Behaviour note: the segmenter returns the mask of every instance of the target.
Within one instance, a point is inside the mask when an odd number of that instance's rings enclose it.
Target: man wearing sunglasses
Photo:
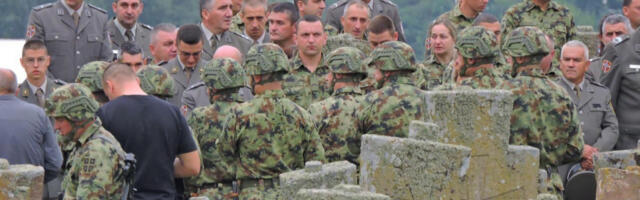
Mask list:
[[[183,91],[193,85],[201,81],[200,76],[200,70],[205,63],[201,60],[201,54],[203,46],[202,35],[203,34],[198,25],[192,24],[188,24],[179,28],[177,35],[177,45],[178,53],[177,57],[171,60],[165,65],[163,65],[169,72],[174,80],[174,84],[176,92],[169,102],[174,105],[180,107]]]

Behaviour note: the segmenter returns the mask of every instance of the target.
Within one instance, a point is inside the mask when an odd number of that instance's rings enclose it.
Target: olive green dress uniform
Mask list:
[[[371,0],[373,4],[372,11],[370,15],[371,19],[372,18],[379,15],[384,15],[388,17],[392,20],[398,34],[398,41],[405,41],[404,32],[401,19],[399,14],[397,5],[389,0]],[[340,19],[344,13],[344,7],[348,4],[349,0],[340,0],[333,4],[326,10],[324,14],[325,18],[325,23],[334,27],[339,31],[337,32],[342,32],[343,28],[341,24]]]
[[[90,4],[86,2],[82,5],[77,27],[71,14],[61,1],[41,5],[34,7],[30,14],[26,33],[27,39],[35,39],[44,41],[49,53],[51,57],[51,63],[48,69],[52,76],[67,82],[73,82],[76,77],[81,66],[89,62],[99,60],[107,61],[111,59],[112,55],[110,38],[107,33],[107,27],[108,17],[106,11]]]
[[[213,35],[208,38],[207,39],[207,35],[211,34],[201,23],[201,28],[203,31],[203,48],[201,56],[201,59],[208,61],[212,59],[213,55],[218,47],[225,45],[229,45],[235,47],[244,55],[245,55],[253,44],[253,40],[239,33],[234,32],[229,30],[226,31],[221,34],[219,39]],[[216,42],[216,45],[212,45],[211,39],[212,36]]]
[[[133,29],[135,29],[134,37],[133,41],[138,47],[142,49],[144,54],[145,58],[151,58],[151,54],[149,46],[150,46],[150,39],[151,41],[150,35],[153,27],[145,24],[140,23],[136,23]],[[108,22],[108,29],[111,40],[111,46],[113,50],[120,50],[121,45],[127,41],[126,37],[123,31],[120,31],[116,25],[114,18]]]
[[[40,106],[38,102],[38,98],[36,95],[36,91],[32,91],[32,90],[27,80],[26,80],[19,85],[19,93],[18,98],[32,104]],[[46,90],[44,90],[44,93],[45,99],[57,88],[66,84],[66,82],[60,80],[47,77],[46,84]]]
[[[168,70],[172,77],[174,81],[174,85],[176,90],[174,96],[168,101],[172,104],[179,107],[183,104],[181,102],[183,95],[184,91],[191,86],[201,82],[200,75],[201,70],[205,63],[202,59],[197,63],[190,75],[190,79],[187,79],[187,75],[185,71],[189,69],[183,66],[181,62],[179,62],[179,57],[176,57],[168,62],[168,63],[162,66],[163,67]],[[183,109],[183,114],[187,114],[186,113]]]

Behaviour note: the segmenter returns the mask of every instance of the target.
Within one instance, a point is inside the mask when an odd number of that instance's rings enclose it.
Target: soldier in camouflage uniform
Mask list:
[[[449,21],[455,25],[457,31],[461,31],[464,29],[472,26],[473,22],[476,18],[478,16],[483,12],[487,5],[489,1],[481,0],[458,0],[458,4],[451,10],[439,16],[438,19],[445,19]]]
[[[194,109],[187,122],[192,129],[193,134],[200,147],[203,163],[203,168],[200,175],[187,181],[187,186],[194,189],[190,192],[198,195],[196,196],[205,196],[211,199],[217,199],[228,198],[238,196],[232,192],[232,183],[235,179],[235,171],[234,166],[224,161],[216,148],[216,140],[221,137],[224,119],[228,116],[232,107],[245,101],[239,95],[238,90],[247,86],[248,80],[245,72],[241,64],[230,58],[223,58],[221,59],[214,59],[203,68],[202,79],[209,91],[211,102],[213,104],[203,107],[198,107]]]
[[[125,154],[118,141],[107,131],[101,126],[101,122],[94,115],[100,105],[91,96],[91,91],[86,87],[76,82],[56,89],[48,99],[45,108],[48,115],[55,119],[55,128],[59,133],[58,140],[65,152],[71,153],[63,167],[65,174],[62,185],[64,192],[64,199],[120,199],[123,192],[124,179]]]
[[[360,83],[367,75],[367,70],[364,61],[366,57],[364,53],[357,49],[352,47],[343,47],[337,49],[327,56],[327,61],[328,65],[331,70],[330,77],[333,92],[332,96],[322,101],[314,103],[310,106],[309,110],[315,118],[318,125],[319,134],[323,142],[326,157],[329,162],[347,160],[353,163],[358,163],[358,157],[360,153],[360,136],[357,129],[357,117],[356,112],[359,104],[355,98],[363,94],[359,87]]]
[[[457,56],[454,68],[459,75],[460,85],[468,86],[475,89],[489,89],[498,87],[505,81],[505,77],[496,67],[499,58],[499,49],[496,37],[493,33],[489,32],[484,28],[475,26],[465,29],[458,35],[458,39],[456,43]]]
[[[327,42],[323,49],[323,54],[327,55],[333,51],[341,47],[347,46],[354,47],[362,51],[365,55],[369,55],[372,50],[368,42],[364,40],[355,39],[352,34],[347,33],[340,34],[328,37]],[[373,74],[374,68],[368,68],[369,76],[363,80],[360,87],[365,94],[376,89],[375,85],[375,81],[373,78]]]
[[[270,43],[253,46],[246,57],[244,65],[252,81],[252,87],[257,95],[252,101],[232,107],[225,122],[222,135],[215,144],[226,163],[233,163],[236,169],[236,177],[240,182],[240,199],[277,199],[277,187],[279,174],[304,167],[304,162],[314,160],[325,161],[324,150],[312,117],[308,112],[285,97],[281,84],[283,75],[287,72],[287,57],[283,50],[277,45]]]
[[[425,55],[425,61],[417,66],[417,70],[414,75],[416,79],[416,85],[423,90],[432,90],[438,86],[444,84],[448,84],[455,85],[454,78],[453,66],[452,64],[455,59],[456,54],[454,48],[457,35],[457,30],[451,22],[445,19],[438,19],[431,24],[426,40],[425,40],[427,52]]]
[[[142,90],[146,93],[168,101],[175,93],[174,82],[172,78],[170,73],[164,68],[159,66],[153,65],[149,65],[144,68],[138,71],[137,75],[140,81],[140,86]]]
[[[80,83],[87,87],[91,91],[94,98],[101,106],[109,101],[103,90],[102,79],[104,71],[109,64],[108,62],[100,61],[94,61],[86,64],[79,70],[78,75],[75,80],[76,83]]]
[[[376,67],[376,79],[379,83],[380,89],[371,92],[364,96],[358,111],[358,116],[359,130],[360,134],[373,134],[400,137],[406,137],[408,134],[408,129],[410,121],[415,120],[423,120],[424,103],[423,98],[423,91],[414,86],[412,73],[416,71],[415,60],[415,55],[413,49],[406,43],[395,41],[390,41],[384,43],[372,51],[368,65]]]
[[[540,168],[547,170],[549,192],[557,194],[562,199],[561,193],[564,189],[557,169],[560,165],[577,161],[581,158],[584,142],[576,109],[567,92],[544,74],[543,69],[550,67],[539,65],[542,58],[549,55],[550,50],[546,43],[545,35],[541,30],[535,27],[522,27],[516,29],[509,34],[504,42],[503,48],[513,60],[513,71],[518,74],[515,78],[505,83],[503,88],[510,89],[515,97],[511,119],[510,144],[517,145],[527,145],[538,148],[540,152]]]

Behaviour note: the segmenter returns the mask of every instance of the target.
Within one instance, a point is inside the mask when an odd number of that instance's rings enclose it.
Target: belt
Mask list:
[[[271,189],[276,188],[276,187],[279,183],[279,179],[277,178],[267,178],[265,179],[244,179],[240,180],[240,186],[241,190],[245,188],[252,187],[257,187],[263,189]]]

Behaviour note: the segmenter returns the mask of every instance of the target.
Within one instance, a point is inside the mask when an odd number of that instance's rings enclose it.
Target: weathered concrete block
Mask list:
[[[537,197],[537,200],[560,200],[557,197],[557,196],[551,194],[545,193],[541,194],[540,193]]]
[[[613,151],[605,152],[599,152],[594,155],[594,166],[596,170],[600,168],[610,168],[623,169],[629,166],[636,166],[640,158],[640,151],[636,149],[630,150]]]
[[[524,199],[528,197],[533,198],[537,195],[540,187],[539,180],[539,149],[528,146],[521,146],[509,145],[506,159],[507,163],[508,175],[509,173],[508,179],[505,180],[504,184],[508,184],[516,187],[506,187],[514,189],[512,191],[508,191],[504,195],[500,195],[500,199]]]
[[[410,124],[409,129],[409,133],[408,138],[420,140],[424,140],[439,141],[441,137],[442,138],[446,139],[447,138],[443,135],[438,135],[444,133],[439,126],[433,123],[428,122],[416,121],[412,121]],[[447,143],[447,141],[442,141],[440,142]]]
[[[391,200],[391,198],[385,195],[381,194],[373,193],[366,191],[362,190],[361,186],[355,185],[341,185],[343,184],[337,186],[332,189],[301,189],[297,194],[296,199],[315,200]]]
[[[336,185],[343,184],[357,184],[357,169],[355,165],[347,161],[341,161],[329,163],[324,165],[317,161],[310,161],[305,164],[305,169],[293,171],[291,172],[280,174],[279,178],[280,182],[280,193],[283,199],[295,199],[295,196],[300,189],[317,189],[330,188]]]
[[[627,170],[611,168],[604,168],[598,169],[596,174],[597,184],[598,185],[597,190],[596,199],[600,200],[604,200],[633,199],[638,199],[640,192],[640,169],[636,166],[632,166]]]
[[[190,197],[189,200],[209,200],[209,198],[207,197]]]
[[[0,159],[0,163],[5,163],[0,170],[0,199],[41,199],[43,192],[44,170],[41,166],[27,165],[14,165],[6,166],[6,159]]]
[[[600,43],[600,41],[598,37],[598,32],[594,30],[592,26],[577,26],[576,39],[583,42],[584,43],[588,46],[589,50],[590,58],[595,56],[597,53],[598,48]]]
[[[467,147],[406,138],[399,138],[375,135],[363,135],[362,140],[361,151],[360,184],[366,191],[385,194],[394,199],[458,199],[459,193],[466,190],[463,183],[467,178],[467,170],[471,153],[471,149]]]
[[[538,193],[540,194],[546,192],[547,192],[547,187],[546,180],[548,176],[548,175],[546,170],[540,169],[538,173]]]

